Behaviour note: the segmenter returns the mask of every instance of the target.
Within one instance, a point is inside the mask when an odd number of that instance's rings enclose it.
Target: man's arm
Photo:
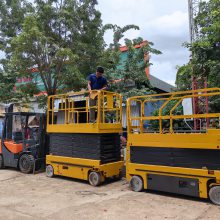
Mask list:
[[[106,78],[104,84],[104,85],[102,89],[100,90],[106,90],[108,86]]]
[[[91,81],[89,79],[88,84],[88,90],[90,93],[92,89],[91,88]]]
[[[102,90],[106,90],[107,88],[107,84],[101,89]]]

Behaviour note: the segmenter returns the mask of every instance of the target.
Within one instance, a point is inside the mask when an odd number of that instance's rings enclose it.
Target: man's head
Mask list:
[[[100,67],[97,67],[96,71],[96,75],[98,78],[102,76],[104,72],[104,68],[99,66]]]

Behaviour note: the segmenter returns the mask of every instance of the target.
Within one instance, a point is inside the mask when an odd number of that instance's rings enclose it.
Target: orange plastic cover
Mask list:
[[[8,140],[10,141],[4,141],[4,144],[9,151],[15,154],[21,152],[22,150],[22,143],[17,144],[12,141]],[[0,153],[2,153],[2,148],[0,148]]]

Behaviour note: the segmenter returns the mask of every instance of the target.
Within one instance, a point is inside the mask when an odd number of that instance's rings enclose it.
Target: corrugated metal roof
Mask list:
[[[151,86],[157,89],[161,90],[165,92],[172,92],[175,88],[176,90],[176,87],[171,85],[168,83],[159,79],[156,77],[150,74],[149,79]]]

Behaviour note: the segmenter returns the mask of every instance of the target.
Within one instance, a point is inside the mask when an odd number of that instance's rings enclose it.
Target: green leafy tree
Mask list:
[[[192,81],[192,75],[198,79],[203,78],[207,78],[208,87],[220,87],[220,76],[219,72],[220,68],[220,14],[220,0],[211,0],[209,1],[201,1],[199,8],[199,12],[195,20],[195,24],[198,32],[199,39],[191,44],[185,44],[189,49],[192,53],[192,59],[188,64],[183,66],[178,70],[177,74],[176,83],[178,88],[185,90],[190,88],[190,78]],[[219,97],[215,96],[209,98],[209,112],[215,112],[219,111],[220,101]]]
[[[111,82],[110,89],[117,92],[122,94],[125,99],[132,96],[143,95],[147,94],[152,93],[150,84],[148,79],[146,75],[145,69],[151,65],[153,65],[149,61],[149,53],[156,54],[161,54],[161,52],[157,50],[152,48],[153,43],[149,42],[143,42],[142,38],[135,39],[133,40],[125,39],[125,45],[127,48],[126,55],[125,59],[121,60],[119,58],[121,54],[120,49],[119,51],[120,45],[118,42],[122,38],[118,38],[114,43],[112,46],[114,49],[113,58],[111,62],[112,66],[107,70],[107,76],[110,82]],[[136,48],[137,44],[140,47]],[[114,44],[117,44],[114,48]],[[124,35],[119,35],[122,36]]]
[[[36,86],[35,82],[31,82],[24,84],[23,84],[18,88],[17,89],[15,85],[16,83],[16,77],[14,76],[18,75],[10,65],[6,65],[8,66],[5,66],[4,70],[0,70],[0,98],[1,102],[6,103],[18,103],[16,104],[22,103],[22,107],[28,106],[28,103],[33,95],[38,93],[39,91]]]
[[[107,69],[107,74],[111,79],[111,73],[109,72],[114,72],[117,68],[120,63],[120,55],[121,53],[120,48],[121,44],[119,43],[122,38],[123,38],[125,33],[129,30],[133,29],[135,30],[139,30],[139,27],[135,25],[126,25],[123,27],[121,27],[117,25],[109,24],[105,24],[107,25],[104,25],[102,30],[104,35],[105,31],[112,30],[113,32],[113,41],[108,47],[105,43],[105,48],[102,52],[101,56],[99,60],[99,64]]]
[[[182,91],[186,90],[190,90],[192,86],[192,66],[189,62],[189,64],[187,64],[177,68],[178,69],[176,77],[176,85],[178,90]]]
[[[80,88],[86,84],[83,74],[87,73],[92,69],[96,67],[104,46],[102,25],[100,12],[95,9],[97,1],[93,0],[76,0],[72,1],[66,0],[35,0],[33,5],[30,1],[21,0],[21,1],[11,0],[13,1],[0,0],[0,25],[1,49],[6,53],[6,59],[1,61],[4,68],[8,65],[13,66],[15,78],[24,76],[27,77],[34,75],[27,69],[38,68],[40,78],[44,85],[46,91],[48,95],[52,95],[59,91],[66,91]]]
[[[2,70],[0,72],[0,98],[1,102],[6,103],[8,103],[8,100],[11,100],[13,96],[15,98],[13,99],[19,98],[18,95],[19,94],[15,92],[14,87],[16,80],[13,73],[11,74],[7,72],[7,73]]]
[[[128,48],[128,56],[126,62],[120,63],[120,40],[124,37],[124,33],[128,30],[133,29],[139,29],[139,27],[132,25],[127,25],[123,27],[109,24],[103,26],[101,18],[101,13],[94,7],[98,4],[96,0],[37,0],[33,1],[23,0],[0,0],[0,48],[5,54],[5,59],[0,60],[3,67],[2,74],[1,87],[10,91],[6,100],[13,99],[21,100],[21,97],[26,100],[39,90],[36,81],[40,78],[48,95],[52,95],[58,92],[66,92],[72,90],[78,90],[86,85],[85,79],[90,72],[95,70],[98,65],[104,66],[109,79],[115,81],[120,74],[121,83],[112,85],[111,89],[123,93],[125,97],[142,94],[148,92],[149,83],[146,77],[144,69],[151,64],[147,61],[143,61],[144,57],[150,53],[161,53],[152,48],[150,43],[143,45],[137,51],[134,46],[141,43],[142,39],[126,40],[126,45]],[[33,82],[17,87],[16,91],[12,90],[14,84],[17,78],[22,77],[33,77]],[[105,31],[110,29],[113,30],[113,43],[107,47],[103,38]],[[129,81],[135,81],[135,88],[131,89],[127,87]],[[30,71],[33,67],[38,69],[38,75],[34,74]],[[38,97],[39,102],[45,102],[46,97]]]
[[[109,46],[103,52],[100,62],[105,68],[105,73],[108,79],[109,83],[109,89],[117,92],[122,94],[125,100],[129,97],[133,96],[144,95],[148,94],[153,92],[150,85],[149,81],[146,75],[145,69],[151,65],[152,65],[149,61],[149,54],[161,54],[160,51],[153,48],[153,42],[144,42],[141,37],[133,40],[125,39],[123,46],[127,47],[126,57],[123,58],[123,54],[120,50],[121,45],[120,43],[124,37],[124,35],[127,31],[132,29],[139,30],[139,27],[135,25],[128,25],[121,27],[117,25],[108,24],[103,27],[103,32],[109,30],[113,30],[113,39]],[[140,47],[137,50],[136,46]]]
[[[191,49],[194,55],[193,58],[193,63],[195,66],[195,74],[202,76],[207,76],[210,86],[220,85],[220,81],[213,81],[213,78],[219,70],[220,66],[220,33],[219,29],[220,23],[220,4],[219,0],[211,0],[207,2],[203,1],[200,5],[200,11],[196,19],[196,25],[199,31],[199,40],[194,43],[191,47]]]
[[[219,74],[220,64],[220,33],[219,29],[220,23],[220,0],[211,0],[209,1],[202,1],[200,4],[200,9],[195,21],[196,29],[197,27],[199,37],[197,41],[193,42],[193,44],[185,44],[185,46],[189,48],[192,53],[192,58],[191,62],[184,67],[179,70],[180,74],[177,74],[177,78],[176,82],[178,86],[185,76],[184,84],[188,84],[188,80],[190,64],[193,68],[193,75],[197,77],[206,77],[208,82],[208,87],[213,87],[220,86],[220,78]]]

